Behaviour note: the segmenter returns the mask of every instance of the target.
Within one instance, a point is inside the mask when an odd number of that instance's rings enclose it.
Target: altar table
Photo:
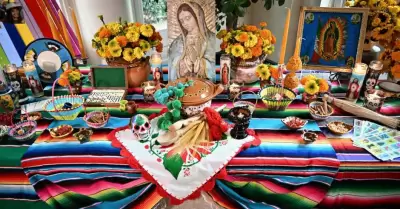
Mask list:
[[[286,130],[278,123],[281,118],[288,116],[295,116],[310,119],[307,105],[296,99],[286,111],[266,111],[263,104],[259,101],[251,124],[262,141],[261,146],[248,149],[242,152],[227,165],[228,178],[217,181],[213,190],[208,193],[216,203],[227,208],[271,208],[275,207],[294,208],[400,208],[400,158],[390,162],[381,162],[363,149],[352,146],[351,134],[340,138],[328,134],[327,130],[320,124],[320,131],[316,124],[310,121],[311,129],[319,132],[320,140],[308,145],[304,144],[298,133]],[[165,200],[158,194],[154,185],[143,179],[138,169],[133,169],[127,164],[126,159],[120,156],[119,149],[112,147],[106,136],[113,129],[127,124],[129,115],[121,112],[118,108],[111,108],[112,119],[105,129],[95,131],[90,142],[82,144],[71,137],[63,139],[52,139],[47,130],[51,122],[46,119],[39,121],[36,138],[24,143],[18,143],[6,139],[0,142],[0,208],[31,208],[35,209],[84,207],[91,208],[152,208]],[[128,95],[128,99],[138,101],[139,113],[149,114],[158,112],[162,106],[155,104],[148,104],[140,101],[141,97],[137,95]],[[393,100],[385,103],[381,112],[386,115],[400,116],[400,100]],[[221,115],[226,116],[228,109],[233,106],[224,96],[220,96],[213,102],[214,106],[229,104]],[[335,114],[329,120],[353,120],[350,115],[335,108]],[[76,128],[83,126],[82,119],[68,122]],[[333,86],[332,92],[341,93],[347,86]],[[246,95],[245,98],[255,102],[253,95]],[[248,86],[247,90],[257,91],[257,87]],[[267,119],[276,119],[271,123],[266,123]],[[62,123],[56,120],[51,126]],[[135,93],[141,93],[136,89],[130,89]],[[45,119],[50,116],[43,113]],[[327,140],[322,133],[326,133]]]

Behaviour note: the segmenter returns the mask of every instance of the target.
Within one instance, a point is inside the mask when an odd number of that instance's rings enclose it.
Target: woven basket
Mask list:
[[[268,110],[277,111],[282,111],[286,109],[296,97],[296,94],[291,90],[287,88],[270,85],[263,88],[260,90],[259,95],[261,99],[266,106]],[[271,98],[271,95],[275,95],[276,94],[282,94],[286,95],[287,99],[276,100]]]
[[[87,112],[86,110],[86,106],[84,103],[83,107],[84,106],[85,115],[84,115],[83,119],[89,127],[94,128],[101,128],[105,126],[108,122],[110,117],[110,113],[109,108],[105,105],[107,104],[102,104],[102,106],[105,106],[106,111],[97,111]],[[103,122],[99,123],[90,122],[89,120],[93,115],[97,114],[101,114],[102,113],[106,113],[105,116],[105,120]]]
[[[33,138],[35,134],[35,132],[37,125],[36,121],[22,121],[18,123],[13,125],[9,130],[8,135],[13,138],[13,139],[21,142],[26,141],[27,141]],[[25,126],[33,126],[32,130],[22,135],[17,135],[17,130]]]
[[[74,95],[70,86],[68,86],[70,91],[71,95],[61,96],[54,97],[54,93],[55,85],[58,80],[59,79],[56,79],[53,84],[52,93],[52,99],[47,102],[44,106],[44,109],[56,120],[72,120],[76,119],[76,118],[82,110],[83,109],[82,104],[84,103],[84,99],[83,97],[78,95]],[[71,105],[77,104],[79,105],[68,109],[61,109],[64,105],[67,102],[73,104]]]

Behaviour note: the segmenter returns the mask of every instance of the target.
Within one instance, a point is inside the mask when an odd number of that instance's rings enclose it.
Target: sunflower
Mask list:
[[[252,34],[250,34],[247,41],[246,41],[244,45],[246,46],[244,47],[253,47],[257,44],[258,40],[257,36],[256,36]]]
[[[123,51],[123,59],[129,62],[133,61],[135,59],[134,52],[132,48],[125,48]]]
[[[256,75],[262,80],[268,80],[270,78],[271,74],[269,68],[269,66],[265,64],[261,64],[257,66],[256,71]]]
[[[328,82],[324,79],[318,79],[317,82],[319,87],[319,91],[323,93],[328,91],[329,90],[329,86]]]
[[[391,69],[391,75],[396,79],[400,79],[400,64],[395,64]]]
[[[244,48],[243,46],[239,44],[234,44],[236,45],[232,46],[231,51],[232,55],[236,57],[240,57],[244,52]]]
[[[252,57],[252,50],[249,48],[245,48],[244,52],[241,56],[242,59],[245,60],[253,58]]]
[[[117,49],[117,48],[121,48],[121,47],[116,39],[112,39],[108,44],[109,45],[107,45],[110,50]]]
[[[151,25],[147,24],[143,24],[145,25],[141,25],[140,28],[140,33],[145,36],[147,37],[151,37],[153,33],[153,29]]]
[[[140,48],[145,52],[149,51],[151,48],[151,47],[148,41],[142,40],[140,40],[139,43]]]
[[[387,40],[392,38],[393,30],[393,25],[390,24],[384,27],[378,27],[372,30],[372,38],[376,40]]]
[[[310,80],[308,81],[307,81],[304,87],[304,89],[307,94],[314,95],[319,92],[319,87],[315,80]]]
[[[144,52],[143,51],[140,47],[135,47],[137,48],[134,48],[133,52],[135,57],[138,59],[140,59],[144,56]]]
[[[120,47],[116,48],[110,49],[110,53],[112,57],[120,57],[122,52],[122,48]]]
[[[139,40],[140,34],[137,32],[133,30],[129,30],[126,34],[127,39],[131,42],[137,42]]]

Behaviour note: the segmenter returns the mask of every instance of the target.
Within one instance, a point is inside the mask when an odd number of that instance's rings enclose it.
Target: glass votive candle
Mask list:
[[[365,107],[373,111],[379,112],[381,108],[383,105],[385,99],[384,92],[380,90],[372,89],[370,90],[365,91],[364,106]]]

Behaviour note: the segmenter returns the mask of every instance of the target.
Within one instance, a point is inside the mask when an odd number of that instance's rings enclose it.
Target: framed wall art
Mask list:
[[[167,0],[167,7],[168,32],[169,46],[168,52],[169,56],[169,66],[168,79],[173,80],[184,77],[198,77],[216,81],[215,65],[216,41],[216,31],[215,4],[215,0],[198,0],[194,1],[182,0]]]
[[[302,7],[300,13],[297,38],[301,38],[300,47],[300,55],[305,69],[318,70],[327,70],[337,72],[351,72],[351,70],[357,62],[361,62],[363,49],[363,45],[368,17],[368,9],[360,8],[335,8],[313,7]]]

